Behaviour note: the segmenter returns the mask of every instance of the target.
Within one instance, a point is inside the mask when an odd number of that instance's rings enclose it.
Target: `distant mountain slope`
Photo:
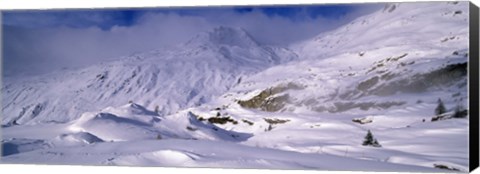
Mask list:
[[[382,10],[355,20],[349,24],[331,32],[321,34],[313,39],[294,45],[292,49],[298,52],[299,60],[276,66],[244,79],[242,83],[223,96],[228,102],[242,105],[247,108],[254,108],[267,111],[297,111],[306,109],[311,111],[335,113],[357,109],[364,111],[375,111],[387,109],[393,107],[403,107],[421,102],[434,103],[440,98],[446,100],[452,108],[456,105],[467,106],[467,95],[468,27],[468,3],[459,3],[444,2],[435,4],[427,3],[409,3],[389,4]]]
[[[242,76],[255,73],[270,66],[295,59],[296,55],[287,49],[260,45],[243,30],[238,28],[218,27],[211,31],[199,34],[188,42],[173,48],[154,51],[131,56],[112,62],[108,62],[77,70],[66,70],[35,77],[15,79],[5,79],[2,89],[3,112],[2,125],[44,122],[66,122],[79,117],[84,112],[97,110],[109,106],[118,106],[126,104],[130,101],[141,104],[152,110],[157,110],[161,115],[170,114],[180,109],[199,105],[208,101],[214,96],[220,95],[241,80]]]
[[[347,24],[339,28],[329,32],[325,32],[309,40],[292,45],[292,47],[301,57],[316,58],[321,58],[342,53],[352,53],[356,54],[368,50],[390,47],[398,47],[402,46],[415,45],[419,48],[447,48],[443,51],[449,51],[453,50],[450,46],[456,43],[465,45],[468,35],[468,4],[461,2],[442,2],[438,3],[420,2],[414,2],[412,3],[394,3],[386,5],[384,9],[358,18]]]

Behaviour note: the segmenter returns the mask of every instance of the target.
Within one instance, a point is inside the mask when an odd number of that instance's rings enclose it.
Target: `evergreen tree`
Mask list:
[[[371,146],[376,147],[380,147],[382,146],[378,143],[377,138],[376,140],[370,130],[368,130],[367,135],[366,135],[364,140],[362,144],[364,146]]]
[[[273,129],[272,123],[271,125],[270,123],[267,129],[265,129],[265,132],[270,131]]]
[[[438,104],[435,110],[435,114],[438,115],[440,115],[446,112],[446,109],[442,100],[439,98],[437,102]]]
[[[368,130],[367,135],[366,135],[364,140],[362,144],[363,145],[365,146],[370,145],[373,143],[374,139],[372,134],[370,130]]]

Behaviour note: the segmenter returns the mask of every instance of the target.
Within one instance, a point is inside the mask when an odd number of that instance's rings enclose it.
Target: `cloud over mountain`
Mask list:
[[[65,67],[80,67],[134,53],[156,49],[163,46],[179,44],[184,42],[199,32],[206,31],[218,26],[240,27],[247,30],[258,42],[277,45],[285,45],[311,37],[321,32],[335,28],[349,21],[358,15],[368,13],[379,8],[380,4],[346,6],[336,5],[337,12],[323,6],[276,7],[257,7],[248,9],[229,7],[208,7],[196,9],[173,9],[151,9],[137,10],[121,9],[88,11],[84,10],[70,11],[53,11],[49,12],[35,11],[18,11],[3,12],[3,22],[4,62],[7,66],[4,72],[5,76],[13,76],[23,74],[38,74]]]

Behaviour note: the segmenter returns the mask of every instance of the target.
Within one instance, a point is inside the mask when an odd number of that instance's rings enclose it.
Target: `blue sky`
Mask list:
[[[25,74],[27,75],[45,73],[55,69],[85,66],[103,61],[111,60],[137,52],[148,51],[164,46],[173,45],[185,42],[200,32],[207,31],[217,26],[227,26],[243,28],[253,36],[260,43],[284,46],[313,37],[322,32],[334,29],[362,15],[370,13],[383,7],[383,4],[346,4],[341,5],[306,5],[284,6],[253,6],[217,7],[155,8],[117,9],[100,9],[7,11],[2,11],[3,41],[4,75],[11,76]]]
[[[270,17],[279,16],[294,21],[305,20],[319,18],[340,19],[350,13],[358,11],[358,5],[338,4],[333,5],[318,5],[306,6],[302,5],[292,6],[256,6],[252,7],[248,6],[232,7],[214,7],[194,8],[190,7],[186,8],[161,8],[155,9],[151,8],[143,9],[114,9],[92,10],[57,10],[47,11],[41,10],[31,11],[7,11],[3,13],[3,23],[7,25],[27,27],[38,27],[42,28],[49,27],[57,27],[62,26],[75,28],[98,27],[104,30],[107,30],[114,26],[130,26],[135,25],[138,20],[147,13],[175,13],[184,16],[200,16],[211,13],[222,13],[230,11],[240,14],[252,13],[258,11]]]

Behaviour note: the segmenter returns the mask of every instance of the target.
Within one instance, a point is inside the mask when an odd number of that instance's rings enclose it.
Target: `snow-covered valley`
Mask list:
[[[468,2],[438,2],[434,3],[407,3],[387,4],[384,9],[358,18],[339,28],[285,48],[260,44],[241,28],[220,27],[199,34],[186,43],[172,47],[132,55],[116,61],[103,63],[80,69],[64,70],[40,76],[21,78],[5,78],[2,87],[2,163],[151,166],[339,170],[362,171],[467,172],[469,164],[468,147],[469,124],[468,117]],[[367,132],[371,132],[375,143],[366,140]],[[440,102],[444,106],[441,113],[436,114]]]

